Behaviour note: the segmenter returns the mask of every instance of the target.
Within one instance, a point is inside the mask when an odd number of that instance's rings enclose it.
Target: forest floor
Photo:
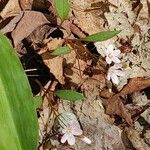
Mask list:
[[[41,95],[43,99],[41,104],[37,111],[40,130],[39,150],[121,150],[150,150],[150,56],[150,0],[136,0],[132,1],[126,0],[70,0],[71,9],[68,18],[62,24],[56,12],[53,0],[0,0],[0,31],[6,34],[11,41],[19,57],[26,72],[34,95]],[[75,145],[63,144],[61,141],[61,136],[58,131],[57,126],[61,124],[57,118],[61,113],[61,119],[67,117],[69,113],[75,115],[83,131],[82,137],[76,137],[76,141]],[[108,60],[105,60],[106,56],[106,49],[111,45],[121,52],[120,59],[122,66],[121,70],[125,73],[117,78],[111,76],[111,80],[108,80],[108,73],[110,65],[107,64]],[[82,38],[95,33],[106,31],[115,31],[113,30],[121,31],[118,35],[108,40],[100,42],[94,42],[87,43],[68,39]],[[81,93],[86,97],[84,101],[70,102],[61,100],[54,96],[54,91],[59,89],[70,89],[75,90]],[[65,45],[71,47],[72,51],[68,54],[55,57],[49,54],[56,48]],[[84,142],[80,139],[84,137],[90,138],[91,143]],[[113,79],[119,83],[113,84]],[[71,115],[67,121],[75,116]]]

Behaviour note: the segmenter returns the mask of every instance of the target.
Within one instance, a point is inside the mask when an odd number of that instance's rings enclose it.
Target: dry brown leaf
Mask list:
[[[64,82],[63,69],[63,58],[59,56],[57,57],[56,57],[52,59],[44,60],[45,64],[49,67],[50,71],[61,84],[62,84],[66,83]]]
[[[135,92],[140,91],[148,87],[150,87],[150,78],[144,79],[146,78],[133,78],[131,79],[130,79],[128,84],[121,90],[120,95],[124,96],[128,94],[134,93]]]
[[[105,104],[106,109],[106,113],[110,115],[118,115],[126,120],[129,125],[132,125],[132,121],[133,122],[131,118],[131,115],[125,107],[125,106],[122,101],[122,99],[121,99],[119,94],[117,94],[109,98]]]
[[[47,42],[45,46],[38,51],[38,54],[42,56],[41,57],[45,60],[46,59],[50,59],[55,57],[56,56],[52,56],[50,53],[57,48],[62,46],[64,42],[64,39],[58,38],[60,39],[55,38]]]
[[[8,18],[9,17],[15,16],[20,13],[21,9],[19,4],[19,0],[9,0],[8,2],[2,11],[1,10],[0,16],[4,19]]]
[[[70,86],[76,88],[80,85],[78,84],[82,84],[80,83],[88,77],[84,75],[83,71],[85,70],[86,66],[91,64],[92,61],[90,60],[86,62],[80,59],[77,59],[76,53],[73,49],[70,54],[69,52],[69,54],[64,56],[65,60],[64,69],[64,74],[67,80],[66,83],[67,81],[67,86],[70,87]]]
[[[63,45],[64,41],[63,39],[59,38],[60,39],[55,38],[54,39],[47,43],[48,52],[49,51],[54,50],[59,47]]]
[[[20,13],[20,14],[16,16],[11,20],[8,20],[11,22],[7,23],[8,24],[4,26],[1,30],[4,34],[5,33],[12,32],[16,26],[16,25],[23,16],[23,12]],[[2,24],[5,20],[1,23]]]
[[[22,10],[31,10],[33,2],[33,0],[18,0],[20,1],[20,5]]]
[[[133,78],[132,80],[131,78],[129,82],[119,93],[112,96],[108,99],[104,101],[104,104],[106,108],[106,113],[110,115],[118,115],[125,119],[129,125],[132,125],[132,122],[131,115],[125,107],[125,106],[122,101],[122,97],[126,96],[127,95],[135,92],[140,91],[150,86],[150,77],[149,79],[139,78]]]
[[[12,37],[14,41],[14,45],[17,46],[23,39],[27,37],[38,27],[44,24],[49,23],[48,21],[42,13],[34,11],[25,11],[23,16],[19,23],[17,25],[15,29],[12,33]]]

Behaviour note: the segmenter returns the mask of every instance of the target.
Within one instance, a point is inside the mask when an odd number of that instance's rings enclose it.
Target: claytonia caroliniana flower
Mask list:
[[[109,45],[108,46],[106,50],[105,49],[106,60],[107,64],[111,64],[112,62],[116,63],[120,63],[121,62],[119,58],[121,53],[122,52],[118,49],[115,49],[113,45],[111,44]]]
[[[114,84],[118,85],[116,84],[119,84],[119,77],[124,76],[125,75],[123,71],[122,70],[122,64],[115,64],[109,68],[108,71],[107,78],[110,82],[110,79]]]
[[[62,130],[63,135],[61,139],[61,143],[65,143],[67,141],[69,145],[74,145],[75,143],[75,137],[74,136],[82,135],[83,132],[78,124],[74,122],[70,123],[72,124],[65,126],[67,127]]]

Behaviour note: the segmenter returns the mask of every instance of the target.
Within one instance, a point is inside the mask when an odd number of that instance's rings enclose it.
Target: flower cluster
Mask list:
[[[122,65],[120,60],[121,52],[120,50],[115,48],[114,46],[110,44],[105,51],[106,59],[105,57],[107,64],[111,65],[109,69],[108,68],[107,80],[109,80],[110,82],[110,80],[115,84],[117,84],[115,85],[119,84],[119,77],[124,76],[124,72],[122,70]],[[113,64],[113,65],[110,64],[114,63]]]

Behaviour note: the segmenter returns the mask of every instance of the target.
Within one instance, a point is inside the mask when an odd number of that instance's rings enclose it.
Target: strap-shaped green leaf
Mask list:
[[[57,90],[55,93],[55,95],[64,100],[73,101],[83,100],[85,98],[82,94],[72,90]]]
[[[11,45],[8,39],[1,33],[0,34],[0,150],[37,150],[38,138],[38,124],[37,120],[35,107],[34,105],[33,98],[30,86],[28,82],[28,80],[25,74],[22,66],[17,55]]]
[[[60,18],[61,18],[62,22],[66,19],[69,13],[70,9],[70,7],[69,0],[55,0],[55,6],[57,14]]]
[[[56,49],[51,53],[50,54],[54,56],[58,56],[67,54],[71,52],[71,49],[67,46],[63,46],[65,47],[59,47]]]
[[[80,39],[81,41],[92,42],[104,41],[109,39],[115,36],[119,33],[121,32],[119,31],[104,31],[106,32],[101,32],[94,34],[91,35],[84,38]]]

